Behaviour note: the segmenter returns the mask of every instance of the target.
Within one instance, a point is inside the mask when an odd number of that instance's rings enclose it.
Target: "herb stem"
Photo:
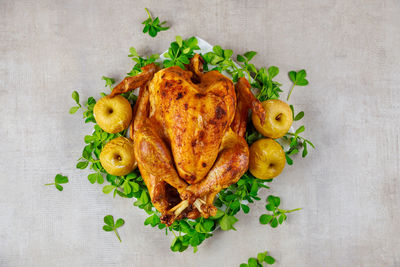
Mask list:
[[[55,183],[47,183],[49,184],[45,184],[45,186],[51,185],[55,185]]]
[[[231,210],[230,206],[233,200],[232,199],[229,203],[229,205],[228,205],[226,210],[225,213],[226,214],[228,215],[228,210],[229,212]]]
[[[300,210],[303,208],[299,208],[290,210],[283,210],[278,208],[278,211],[282,213],[289,213]]]
[[[175,237],[176,239],[177,237],[173,229],[170,229],[170,230],[173,234]]]
[[[243,67],[243,66],[239,64],[239,65],[241,68],[243,70],[247,73],[248,77],[248,78],[249,83],[252,77],[249,71],[246,67]],[[236,68],[236,70],[239,70],[239,68]]]
[[[251,76],[250,72],[246,69],[245,70],[248,75],[249,79],[249,81],[250,81],[252,77]]]
[[[237,71],[239,68],[237,67],[236,66],[231,60],[231,67],[235,70]]]
[[[112,230],[114,231],[116,235],[120,242],[122,242],[122,241],[116,229]]]
[[[152,19],[152,17],[148,9],[146,7],[145,9],[150,19]]]
[[[290,97],[294,87],[295,87],[295,83],[294,83],[290,90],[289,94],[287,98],[287,100],[288,102]]]
[[[259,74],[259,72],[257,72],[254,78],[254,80],[255,82]]]

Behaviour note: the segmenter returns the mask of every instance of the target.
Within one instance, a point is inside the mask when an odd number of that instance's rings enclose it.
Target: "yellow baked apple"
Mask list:
[[[100,162],[103,167],[109,174],[113,175],[120,176],[128,174],[137,167],[137,162],[134,153],[133,140],[123,137],[117,137],[106,144],[102,150],[100,154]]]
[[[262,125],[259,117],[253,112],[252,117],[253,124],[257,130],[259,132],[263,135],[274,139],[279,138],[285,135],[289,130],[291,126],[293,121],[292,112],[288,104],[278,99],[263,101],[262,105],[266,113],[265,123]]]
[[[122,131],[128,127],[132,119],[132,109],[130,104],[128,100],[122,96],[119,95],[114,97],[106,96],[100,99],[95,105],[93,111],[95,119],[98,125],[105,131],[109,133],[117,133]]]
[[[286,162],[285,153],[282,148],[281,145],[272,139],[268,138],[259,139],[250,146],[249,165],[249,169],[252,174],[257,178],[266,180],[271,179],[279,175],[282,171],[284,167]]]

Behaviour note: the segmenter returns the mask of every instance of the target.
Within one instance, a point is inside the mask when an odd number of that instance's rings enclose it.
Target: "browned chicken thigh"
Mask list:
[[[144,67],[142,73],[119,84],[113,91],[111,95],[119,94],[140,87],[139,97],[134,110],[134,116],[131,132],[134,142],[134,150],[140,172],[148,188],[153,205],[162,213],[162,221],[167,224],[184,217],[195,218],[201,216],[207,217],[215,215],[216,209],[213,204],[214,198],[219,191],[238,181],[248,168],[249,154],[248,146],[243,137],[245,132],[249,107],[263,120],[265,116],[262,106],[250,91],[250,86],[246,79],[241,78],[236,85],[236,92],[232,81],[217,71],[202,73],[202,60],[199,55],[195,55],[185,70],[175,66],[157,71],[154,64]]]

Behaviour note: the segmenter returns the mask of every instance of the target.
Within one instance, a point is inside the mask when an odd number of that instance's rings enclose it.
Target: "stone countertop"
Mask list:
[[[237,266],[267,249],[277,260],[276,266],[400,266],[400,170],[399,165],[400,63],[400,2],[393,0],[365,0],[209,1],[99,1],[1,0],[0,5],[0,164],[0,266]],[[264,200],[252,205],[249,215],[240,214],[235,231],[227,232],[217,231],[214,237],[204,242],[195,255],[190,248],[185,253],[172,253],[169,248],[172,237],[143,224],[146,214],[132,205],[132,201],[103,194],[100,185],[91,185],[86,178],[88,172],[75,169],[76,159],[80,157],[84,135],[91,132],[91,126],[83,123],[79,115],[68,115],[69,108],[74,104],[70,97],[72,90],[78,90],[83,100],[104,90],[103,75],[120,80],[133,64],[127,56],[129,46],[135,46],[140,54],[158,53],[167,47],[176,34],[185,37],[196,35],[212,43],[242,53],[251,50],[259,52],[254,61],[257,66],[277,65],[281,70],[277,78],[282,84],[284,99],[291,85],[287,75],[290,70],[306,69],[310,83],[308,87],[295,87],[290,101],[297,111],[304,110],[305,135],[317,146],[306,158],[297,157],[293,166],[288,167],[271,185],[271,190],[261,192],[262,197],[273,194],[281,197],[282,207],[292,208],[303,207],[302,211],[290,214],[287,222],[275,229],[260,224],[258,218],[264,210]],[[148,7],[153,14],[170,23],[171,29],[158,35],[155,39],[143,34],[141,22],[146,18],[144,7]],[[108,214],[124,218],[126,223],[119,231],[123,242],[119,243],[114,235],[102,231],[103,217]],[[67,175],[70,180],[62,192],[43,185],[50,182],[57,173]]]

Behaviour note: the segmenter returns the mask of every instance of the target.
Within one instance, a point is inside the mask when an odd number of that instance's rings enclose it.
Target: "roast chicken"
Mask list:
[[[250,91],[250,85],[245,78],[240,78],[236,85],[227,77],[217,71],[203,72],[203,60],[197,53],[184,70],[177,66],[159,70],[155,64],[146,65],[137,76],[126,78],[112,90],[111,97],[140,87],[139,96],[134,108],[130,135],[134,142],[134,152],[141,175],[148,189],[154,207],[162,214],[161,220],[169,226],[173,221],[186,217],[194,219],[200,216],[207,217],[215,215],[217,210],[213,203],[216,196],[221,190],[238,181],[248,168],[249,160],[249,148],[244,138],[249,108],[264,121],[265,113],[260,103]]]

